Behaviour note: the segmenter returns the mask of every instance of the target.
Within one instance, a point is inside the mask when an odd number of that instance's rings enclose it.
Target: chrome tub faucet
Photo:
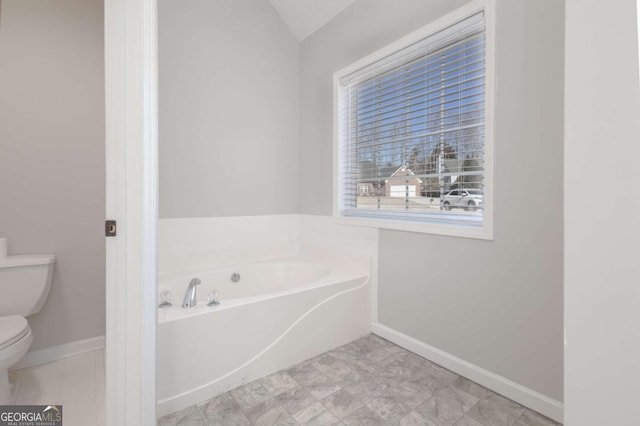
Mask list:
[[[186,290],[182,306],[184,308],[191,308],[197,304],[196,295],[196,288],[201,282],[201,280],[197,278],[193,278],[189,284]]]

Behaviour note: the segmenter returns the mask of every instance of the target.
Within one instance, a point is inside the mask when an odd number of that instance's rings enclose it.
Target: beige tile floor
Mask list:
[[[104,351],[101,349],[41,365],[12,371],[9,375],[12,384],[16,404],[37,405],[59,404],[63,405],[63,422],[65,426],[104,426],[105,377],[104,372]]]
[[[377,425],[410,426],[418,425],[439,426],[558,426],[553,421],[456,374],[374,335],[369,335],[287,369],[253,382],[204,402],[160,419],[160,426],[214,425],[227,426],[264,425]]]

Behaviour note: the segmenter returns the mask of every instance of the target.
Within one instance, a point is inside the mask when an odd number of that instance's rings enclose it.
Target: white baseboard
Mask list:
[[[484,386],[506,397],[559,422],[563,422],[563,403],[548,397],[540,393],[480,367],[439,349],[404,334],[379,323],[372,323],[372,332],[431,361]]]
[[[100,349],[105,347],[105,335],[92,338],[71,342],[64,344],[43,349],[28,352],[20,361],[10,369],[14,370],[31,367],[47,363],[72,356]]]

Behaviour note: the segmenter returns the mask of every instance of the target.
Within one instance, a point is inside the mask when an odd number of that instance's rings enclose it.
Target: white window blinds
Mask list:
[[[484,176],[485,82],[485,27],[483,14],[479,13],[339,79],[338,126],[338,209],[341,216],[349,216],[436,222],[463,222],[470,225],[482,225]]]

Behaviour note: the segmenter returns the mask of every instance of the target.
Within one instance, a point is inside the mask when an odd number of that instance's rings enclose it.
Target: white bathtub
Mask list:
[[[159,291],[171,290],[173,306],[158,311],[158,370],[157,374],[158,410],[161,416],[211,398],[221,393],[324,352],[368,333],[370,329],[369,298],[369,280],[366,274],[333,268],[328,265],[301,259],[282,260],[206,269],[184,273],[165,274],[160,276]],[[197,288],[198,304],[189,310],[181,308],[185,289],[192,278],[198,278],[203,282]],[[219,291],[221,304],[216,307],[206,306],[207,293],[214,289]],[[241,275],[237,284],[230,279],[233,272]]]

